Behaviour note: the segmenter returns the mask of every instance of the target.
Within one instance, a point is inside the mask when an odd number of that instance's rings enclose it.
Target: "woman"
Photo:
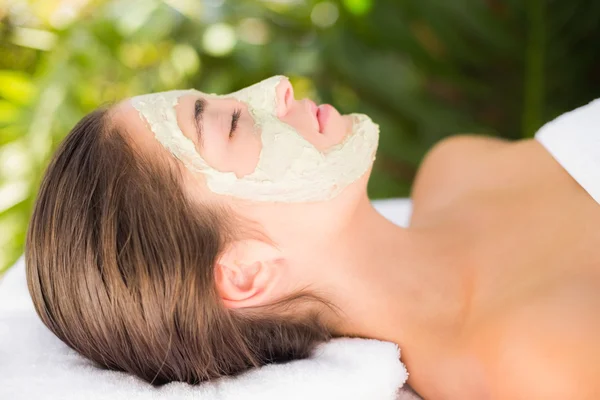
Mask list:
[[[127,371],[157,385],[174,380],[196,383],[269,363],[307,357],[315,345],[334,336],[369,337],[399,343],[410,375],[409,384],[425,399],[597,398],[600,348],[595,339],[600,331],[600,247],[600,207],[538,140],[511,141],[460,135],[435,145],[423,162],[413,188],[413,213],[410,228],[399,228],[378,215],[366,196],[366,185],[377,144],[378,127],[363,115],[341,116],[333,107],[295,99],[288,79],[277,76],[230,95],[219,96],[193,91],[175,91],[136,97],[88,115],[71,132],[56,153],[42,183],[29,230],[26,247],[28,284],[37,312],[48,327],[69,346],[107,368]],[[598,102],[588,106],[587,115],[600,114]]]

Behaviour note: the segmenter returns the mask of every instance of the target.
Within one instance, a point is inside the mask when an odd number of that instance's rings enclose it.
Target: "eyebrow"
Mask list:
[[[203,115],[206,109],[207,105],[207,101],[203,98],[196,100],[194,107],[194,122],[196,127],[197,135],[199,140],[200,146],[202,146],[203,140]]]

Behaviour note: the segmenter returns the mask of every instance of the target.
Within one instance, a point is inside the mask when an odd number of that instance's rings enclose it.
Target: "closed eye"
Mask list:
[[[235,109],[232,115],[231,126],[229,137],[231,138],[235,132],[240,118],[241,116],[242,110],[240,109]]]
[[[203,141],[203,116],[207,107],[207,101],[204,99],[199,99],[195,102],[194,109],[194,122],[196,126],[197,135],[199,143],[202,145]]]

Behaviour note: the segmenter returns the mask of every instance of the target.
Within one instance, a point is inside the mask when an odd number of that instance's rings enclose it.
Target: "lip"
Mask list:
[[[333,108],[334,107],[328,104],[322,104],[324,105],[320,105],[317,109],[317,118],[319,125],[319,130],[322,134],[324,132],[327,122],[331,114]]]
[[[315,118],[315,124],[317,125],[320,125],[318,118],[318,115],[319,109],[315,102],[309,99],[305,99],[308,104],[310,108],[310,110],[312,114]],[[321,127],[319,126],[318,127],[319,132],[321,132]]]

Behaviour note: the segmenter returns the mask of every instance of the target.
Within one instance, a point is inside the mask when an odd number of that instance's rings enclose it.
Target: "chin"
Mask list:
[[[349,185],[337,196],[330,201],[337,203],[340,209],[355,210],[360,204],[366,200],[368,201],[367,187],[372,169],[372,165],[360,178]]]

